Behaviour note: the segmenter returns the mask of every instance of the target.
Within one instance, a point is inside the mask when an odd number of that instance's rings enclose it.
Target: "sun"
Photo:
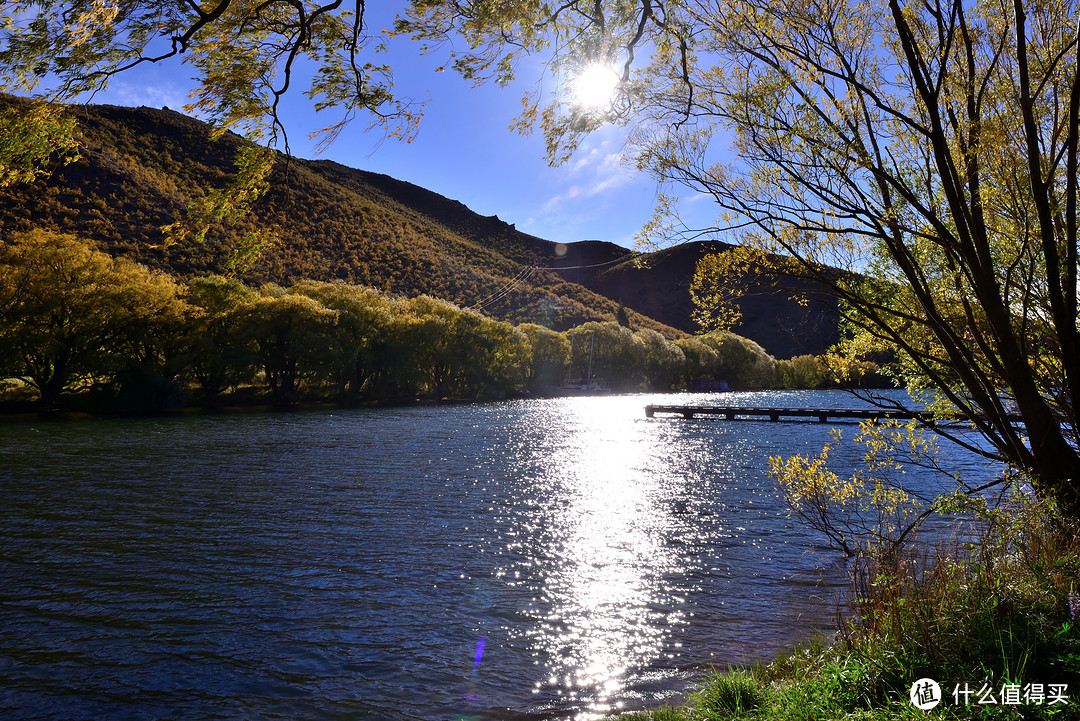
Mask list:
[[[610,103],[620,79],[618,73],[609,66],[595,62],[585,67],[572,81],[574,96],[577,103],[588,108],[599,108]]]

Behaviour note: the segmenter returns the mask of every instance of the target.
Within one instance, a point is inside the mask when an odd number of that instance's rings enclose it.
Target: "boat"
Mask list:
[[[584,396],[606,395],[611,393],[611,389],[604,381],[597,379],[580,379],[576,381],[565,383],[560,386],[548,386],[541,388],[540,394],[547,397],[561,397]]]
[[[595,346],[595,335],[591,335],[588,374],[584,377],[571,380],[573,361],[573,330],[571,336],[571,352],[568,366],[567,379],[561,386],[544,386],[539,392],[546,397],[563,397],[604,395],[612,393],[609,386],[604,380],[592,378],[593,353]]]

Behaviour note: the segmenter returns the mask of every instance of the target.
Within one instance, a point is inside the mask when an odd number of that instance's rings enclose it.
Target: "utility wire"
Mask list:
[[[634,257],[637,253],[631,252],[626,255],[611,261],[601,263],[586,265],[552,267],[526,266],[516,276],[494,293],[473,305],[471,309],[481,310],[504,298],[524,282],[535,272],[544,270],[559,271],[593,268],[616,264]]]
[[[514,278],[501,288],[491,295],[475,304],[472,309],[481,310],[501,299],[505,297],[528,278],[536,269],[531,266],[525,266]]]
[[[535,270],[550,270],[559,271],[564,270],[583,269],[599,267],[619,263],[629,259],[635,256],[636,252],[631,252],[626,255],[611,261],[589,265],[569,266],[547,267],[534,267]]]

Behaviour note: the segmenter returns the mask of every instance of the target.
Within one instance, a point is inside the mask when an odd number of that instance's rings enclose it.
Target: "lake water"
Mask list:
[[[853,406],[851,396],[827,391],[747,394],[606,397],[391,409],[0,425],[0,716],[9,719],[515,719],[584,718],[677,700],[707,668],[752,661],[832,626],[845,573],[839,558],[782,509],[766,471],[769,455],[818,452],[829,425],[644,417],[647,402]],[[969,475],[986,472],[977,458],[957,457]]]

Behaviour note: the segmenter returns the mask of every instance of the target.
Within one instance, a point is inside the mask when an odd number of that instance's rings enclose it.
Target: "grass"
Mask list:
[[[987,517],[985,531],[976,542],[906,553],[903,559],[866,561],[855,566],[852,590],[858,612],[848,619],[833,640],[821,640],[784,653],[769,663],[710,674],[685,705],[620,716],[619,721],[761,720],[808,721],[908,719],[1080,719],[1080,523],[1057,514],[1050,505],[1019,497],[1006,508]],[[940,682],[942,702],[928,712],[916,708],[908,698],[913,682],[926,677]],[[1050,704],[1050,684],[1067,684],[1068,704]],[[1036,692],[1041,683],[1045,703],[1025,702],[1023,691]],[[1019,688],[1019,703],[1001,703],[1001,692]],[[979,703],[979,693],[985,684],[999,704]],[[972,693],[964,704],[964,683]]]

